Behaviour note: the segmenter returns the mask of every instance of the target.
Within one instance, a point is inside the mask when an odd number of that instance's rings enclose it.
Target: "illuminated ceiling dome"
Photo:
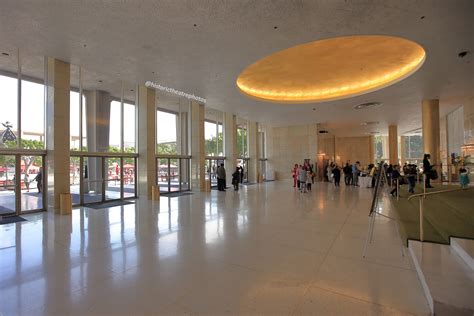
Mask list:
[[[282,103],[306,103],[327,101],[359,95],[377,90],[395,83],[407,77],[420,68],[425,59],[425,50],[419,45],[411,41],[401,38],[386,36],[350,36],[322,40],[295,46],[272,54],[247,67],[239,76],[236,84],[243,93],[255,98],[268,101]]]

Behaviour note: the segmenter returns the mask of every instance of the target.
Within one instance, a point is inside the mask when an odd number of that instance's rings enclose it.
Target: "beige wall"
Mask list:
[[[361,137],[336,137],[336,163],[340,166],[345,163],[349,159],[352,163],[356,161],[360,161],[361,165],[364,166],[374,162],[374,158],[370,156],[371,152],[371,136],[365,136]]]
[[[316,124],[311,124],[309,125],[281,127],[267,128],[267,135],[268,167],[275,172],[276,179],[287,179],[292,177],[291,172],[292,166],[296,163],[300,164],[306,159],[310,159],[314,164],[316,160],[317,140],[317,129]]]

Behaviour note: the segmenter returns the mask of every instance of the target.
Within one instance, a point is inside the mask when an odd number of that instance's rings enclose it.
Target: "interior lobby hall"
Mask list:
[[[8,0],[0,2],[0,316],[29,315],[474,315],[474,36],[474,0],[366,0],[210,0],[50,1]]]

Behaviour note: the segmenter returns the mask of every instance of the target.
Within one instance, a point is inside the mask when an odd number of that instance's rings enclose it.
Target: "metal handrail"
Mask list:
[[[434,191],[435,192],[421,193],[412,195],[407,199],[409,200],[416,197],[420,197],[428,195],[433,195],[437,194],[453,192],[458,191],[469,190],[474,189],[474,187],[470,187],[468,188],[462,188],[446,190]]]
[[[407,200],[417,197],[419,198],[419,208],[420,226],[419,235],[420,241],[424,241],[424,228],[423,223],[424,215],[424,201],[426,196],[429,195],[433,195],[452,192],[463,191],[467,190],[474,189],[474,187],[469,187],[471,188],[463,188],[447,190],[444,190],[432,192],[425,193],[427,192],[411,195]]]

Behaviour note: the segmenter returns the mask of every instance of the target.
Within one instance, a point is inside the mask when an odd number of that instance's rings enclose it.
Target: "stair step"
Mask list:
[[[473,271],[474,271],[474,240],[458,238],[451,238],[451,246],[456,252]]]
[[[472,294],[474,291],[474,272],[463,260],[456,252],[453,248],[448,245],[444,245],[432,243],[426,243],[415,241],[409,241],[409,251],[411,255],[424,290],[429,304],[434,314],[446,314],[447,310],[451,315],[472,315],[474,312],[474,302]]]

